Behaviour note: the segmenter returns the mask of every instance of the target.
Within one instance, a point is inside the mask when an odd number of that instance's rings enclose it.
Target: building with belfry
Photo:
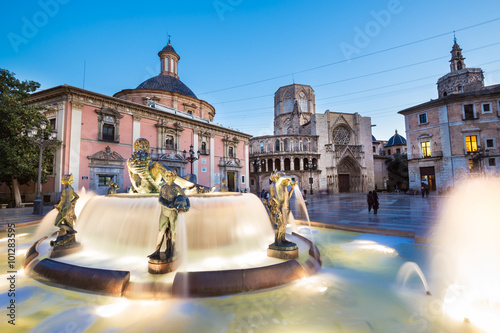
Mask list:
[[[406,109],[398,112],[405,116],[409,178],[410,189],[418,190],[423,186],[428,187],[432,191],[445,191],[454,186],[458,182],[477,175],[486,175],[496,176],[500,175],[500,153],[499,149],[500,137],[500,85],[485,86],[483,71],[479,68],[467,68],[462,51],[455,38],[451,51],[450,72],[437,80],[438,98]]]
[[[250,187],[253,192],[269,189],[269,177],[274,170],[281,170],[298,182],[300,188],[306,193],[326,192],[330,193],[349,192],[366,192],[374,188],[374,172],[372,152],[371,118],[362,116],[357,113],[352,114],[333,112],[326,110],[322,115],[315,112],[315,92],[309,85],[294,84],[278,88],[274,96],[274,135],[254,137],[250,140]]]
[[[131,186],[125,161],[132,155],[134,140],[145,137],[150,143],[150,155],[153,161],[158,161],[175,170],[182,177],[194,173],[198,184],[210,187],[219,187],[222,180],[226,180],[229,191],[238,191],[248,187],[248,144],[250,135],[221,126],[214,123],[216,109],[206,101],[199,99],[192,90],[179,79],[179,56],[170,42],[158,54],[162,69],[159,74],[143,82],[133,89],[125,89],[111,96],[67,85],[63,85],[32,93],[31,103],[43,105],[48,108],[44,115],[49,119],[51,127],[57,130],[57,139],[62,141],[62,145],[55,152],[53,173],[42,187],[42,200],[47,203],[57,202],[61,189],[61,175],[73,173],[75,190],[87,189],[105,195],[110,181],[120,186],[119,192],[124,192]],[[35,194],[35,185],[20,187],[24,201],[33,201]],[[189,160],[190,147],[198,159],[194,161]],[[3,196],[9,196],[9,189],[4,185],[1,190]]]

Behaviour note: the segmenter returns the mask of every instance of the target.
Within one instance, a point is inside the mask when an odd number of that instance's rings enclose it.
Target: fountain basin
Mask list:
[[[112,296],[122,296],[134,299],[162,299],[174,296],[196,297],[219,296],[266,289],[281,286],[316,273],[322,267],[319,252],[312,242],[297,234],[286,236],[299,246],[300,259],[294,260],[284,260],[266,257],[266,249],[275,237],[267,212],[259,199],[254,194],[226,193],[190,195],[191,210],[178,216],[176,244],[180,267],[174,272],[152,276],[148,272],[147,256],[154,249],[160,214],[158,195],[120,195],[94,196],[84,201],[77,222],[77,239],[82,245],[83,251],[58,258],[46,259],[50,254],[49,242],[56,236],[45,237],[36,242],[28,252],[24,265],[35,280],[64,288]],[[53,224],[52,220],[43,222]]]

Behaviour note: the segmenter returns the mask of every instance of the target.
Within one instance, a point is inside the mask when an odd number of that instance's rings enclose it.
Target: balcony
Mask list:
[[[410,159],[408,160],[424,160],[441,159],[443,156],[443,152],[441,151],[432,151],[430,156],[423,156],[421,152],[419,152],[418,157],[413,157]],[[415,155],[417,155],[416,153]]]

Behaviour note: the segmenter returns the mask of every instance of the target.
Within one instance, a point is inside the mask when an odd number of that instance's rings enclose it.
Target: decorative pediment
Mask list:
[[[101,109],[97,109],[93,110],[99,115],[98,121],[103,121],[103,119],[106,119],[106,116],[111,117],[117,120],[123,118],[123,115],[118,111],[114,109],[107,107],[102,107]]]
[[[118,161],[125,161],[125,160],[119,153],[111,151],[111,150],[109,146],[108,145],[105,149],[98,152],[90,156],[88,156],[88,159],[109,160]]]
[[[172,151],[172,152],[163,155],[158,159],[163,160],[164,160],[180,162],[185,162],[185,158],[180,154],[176,153]]]

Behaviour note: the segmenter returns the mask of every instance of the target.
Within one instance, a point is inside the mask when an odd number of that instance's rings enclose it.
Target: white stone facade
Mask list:
[[[252,138],[249,143],[251,164],[250,169],[250,188],[254,192],[264,189],[269,189],[269,176],[275,170],[281,170],[299,182],[300,188],[306,193],[327,192],[331,193],[346,192],[366,192],[374,187],[374,171],[372,147],[371,122],[370,117],[363,117],[356,113],[352,114],[332,112],[328,110],[321,114],[315,113],[315,100],[313,88],[305,85],[295,84],[279,88],[275,95],[275,122],[274,135],[257,137]],[[312,170],[307,166],[312,162]],[[258,161],[259,168],[255,167]]]

